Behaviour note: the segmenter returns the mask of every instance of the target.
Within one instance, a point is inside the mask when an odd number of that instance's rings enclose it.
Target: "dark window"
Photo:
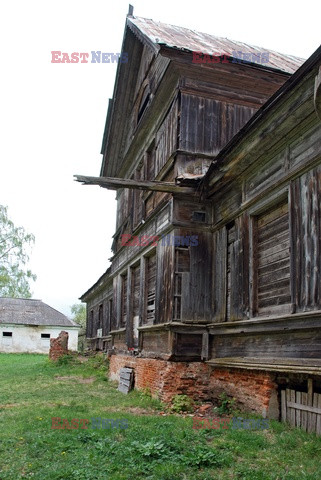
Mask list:
[[[12,332],[3,332],[3,337],[12,337]]]
[[[148,86],[146,86],[141,99],[139,108],[138,110],[137,123],[139,122],[149,102],[150,96],[149,90]]]
[[[41,333],[41,338],[48,339],[50,338],[50,334],[44,333],[42,335]]]
[[[192,217],[192,221],[194,221],[200,223],[205,223],[206,221],[206,212],[204,212],[194,211]]]

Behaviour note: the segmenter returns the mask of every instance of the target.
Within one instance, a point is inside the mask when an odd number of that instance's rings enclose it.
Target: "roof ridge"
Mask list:
[[[206,32],[202,32],[198,30],[187,27],[183,27],[163,22],[149,18],[142,17],[136,16],[131,16],[133,17],[128,17],[128,21],[135,25],[138,29],[139,28],[144,26],[136,25],[135,20],[140,21],[146,22],[151,22],[159,27],[166,26],[183,31],[192,32],[194,35],[197,34],[201,36],[204,35],[211,37],[213,39],[222,40],[222,41],[226,40],[240,46],[247,47],[260,50],[265,49],[265,51],[283,57],[291,59],[298,61],[304,62],[306,59],[295,55],[279,52],[275,50],[257,45],[250,44],[246,42],[244,42],[227,37],[219,36]],[[154,44],[162,44],[162,42],[155,41]],[[143,31],[141,30],[143,34],[148,35]],[[158,40],[156,36],[156,40]]]

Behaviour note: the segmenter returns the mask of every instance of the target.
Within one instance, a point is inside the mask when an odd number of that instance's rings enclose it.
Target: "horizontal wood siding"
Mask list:
[[[212,337],[212,346],[211,350],[212,358],[237,357],[261,357],[302,358],[321,358],[321,333],[320,329],[311,330],[290,331],[291,325],[290,321],[287,330],[283,332],[266,332],[259,334],[240,334],[222,335],[216,335]]]
[[[256,224],[256,261],[255,263],[257,279],[257,311],[258,315],[267,315],[273,313],[290,313],[291,309],[290,274],[290,247],[289,224],[289,214],[288,203],[284,203],[257,217]]]

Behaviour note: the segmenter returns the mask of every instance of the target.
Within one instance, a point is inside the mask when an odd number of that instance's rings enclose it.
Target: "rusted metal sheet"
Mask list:
[[[170,25],[144,18],[138,17],[132,17],[127,19],[128,26],[135,32],[139,31],[144,34],[153,45],[164,45],[185,51],[191,51],[202,52],[207,54],[224,55],[224,54],[232,56],[234,51],[241,51],[256,54],[260,54],[265,52],[269,52],[269,63],[263,65],[293,74],[302,64],[305,60],[294,56],[282,54],[274,51],[221,37],[199,32],[189,29],[177,26]]]

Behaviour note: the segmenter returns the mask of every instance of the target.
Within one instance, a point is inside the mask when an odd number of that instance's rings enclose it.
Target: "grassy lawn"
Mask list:
[[[159,402],[144,394],[133,392],[126,396],[118,392],[114,384],[106,381],[105,369],[94,358],[85,363],[52,365],[44,355],[0,354],[0,480],[14,480],[29,478],[36,480],[130,480],[134,479],[155,480],[206,480],[210,479],[283,480],[321,479],[321,439],[276,422],[271,422],[268,430],[193,430],[192,418],[175,415],[162,416],[159,411],[163,408]],[[52,429],[52,417],[71,419],[82,419],[101,418],[127,421],[128,428],[116,428],[94,429],[90,421],[87,429]]]

